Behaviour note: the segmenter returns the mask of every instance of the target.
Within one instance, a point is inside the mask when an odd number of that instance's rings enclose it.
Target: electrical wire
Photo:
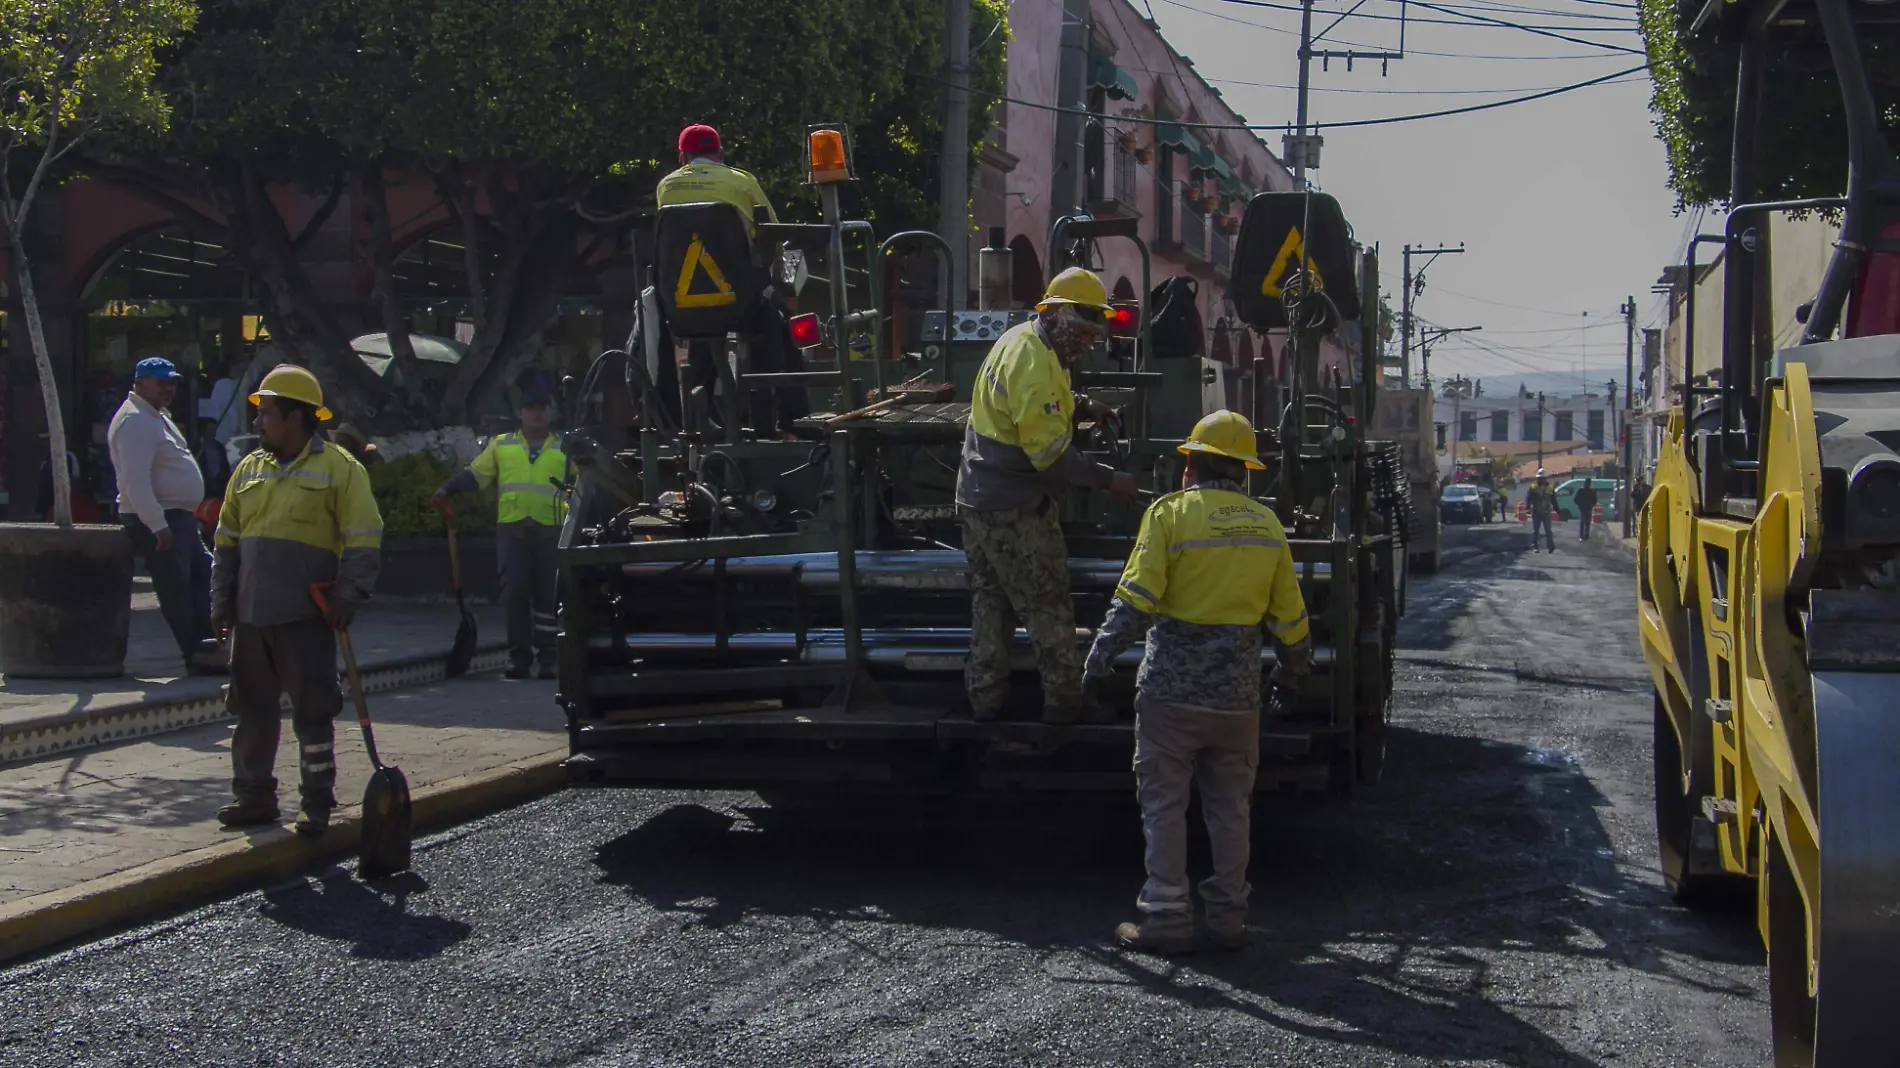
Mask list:
[[[1550,30],[1482,15],[1460,12],[1423,0],[1408,0],[1413,4],[1427,9],[1453,14],[1480,24],[1514,29],[1570,43],[1584,45],[1632,55],[1647,56],[1646,49],[1611,44],[1567,35]],[[1594,32],[1637,32],[1633,27],[1625,30]],[[1227,0],[1227,2],[1239,2],[1239,0]]]
[[[1552,61],[1593,60],[1609,57],[1609,53],[1566,54],[1529,56],[1440,52],[1414,48],[1406,50],[1406,57],[1416,56],[1491,61]],[[1300,37],[1299,31],[1211,11],[1177,0],[1160,0],[1165,4],[1211,18],[1287,36]],[[1356,48],[1379,49],[1385,46],[1366,42],[1340,40],[1336,39],[1334,43]]]
[[[1309,91],[1361,95],[1410,96],[1448,96],[1540,92],[1557,86],[1507,87],[1484,89],[1371,89],[1321,86],[1308,86]],[[1300,87],[1292,83],[1268,83],[1209,77],[1203,77],[1208,83],[1256,88],[1296,90]],[[1164,73],[1143,68],[1124,67],[1125,70],[1159,74]],[[1642,80],[1631,77],[1630,81]]]
[[[1371,119],[1310,124],[1314,130],[1348,128],[1383,125],[1478,112],[1542,99],[1609,82],[1646,69],[1646,64],[1599,77],[1534,93],[1486,103],[1431,112]]]
[[[1632,23],[1629,27],[1574,27],[1568,26],[1548,27],[1519,24],[1414,0],[1408,0],[1414,5],[1456,16],[1451,19],[1424,18],[1407,15],[1390,15],[1363,13],[1356,15],[1359,19],[1433,25],[1446,25],[1464,28],[1507,28],[1527,31],[1573,43],[1595,47],[1641,53],[1641,51],[1584,39],[1565,37],[1555,31],[1637,33],[1639,28]],[[1305,10],[1301,6],[1273,2],[1269,0],[1215,0],[1230,5],[1300,13]],[[1318,42],[1323,32],[1312,39]]]

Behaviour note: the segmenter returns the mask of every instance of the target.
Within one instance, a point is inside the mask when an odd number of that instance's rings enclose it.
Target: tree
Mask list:
[[[0,205],[46,413],[56,521],[61,527],[71,527],[71,488],[63,410],[40,315],[26,230],[35,201],[70,154],[86,142],[119,130],[163,130],[168,118],[166,102],[153,88],[156,51],[191,26],[196,11],[190,0],[10,0],[0,7]]]
[[[1653,81],[1652,108],[1658,135],[1667,148],[1672,186],[1682,207],[1732,202],[1730,163],[1739,45],[1718,39],[1712,29],[1692,38],[1687,31],[1703,5],[1699,0],[1641,0],[1639,15]],[[1757,188],[1744,194],[1749,201],[1837,195],[1846,185],[1846,135],[1839,88],[1819,25],[1812,18],[1802,28],[1776,27],[1767,45],[1765,89],[1761,101]],[[1883,129],[1891,142],[1900,130],[1900,79],[1894,76],[1900,54],[1900,28],[1890,23],[1863,26],[1864,53]]]
[[[674,165],[673,139],[684,122],[707,121],[722,129],[735,163],[753,169],[776,201],[794,214],[815,202],[803,183],[806,123],[829,118],[879,132],[859,157],[868,214],[907,223],[918,216],[917,191],[930,188],[935,160],[924,148],[942,109],[938,87],[909,75],[940,47],[943,14],[938,0],[811,0],[797,5],[735,0],[334,0],[205,0],[200,26],[166,62],[166,91],[189,117],[162,139],[100,160],[101,174],[131,183],[226,241],[266,291],[271,332],[338,391],[341,403],[373,424],[458,421],[506,388],[535,351],[577,269],[617,251],[658,179]],[[439,397],[395,397],[353,357],[335,311],[314,301],[299,256],[346,184],[366,209],[374,303],[391,336],[407,334],[391,271],[395,256],[384,176],[426,174],[462,237],[475,341]],[[307,187],[324,206],[292,228],[268,193],[284,183]],[[995,95],[1002,85],[1000,46],[978,56],[978,89]],[[978,0],[977,31],[986,32],[1003,13],[997,0]]]

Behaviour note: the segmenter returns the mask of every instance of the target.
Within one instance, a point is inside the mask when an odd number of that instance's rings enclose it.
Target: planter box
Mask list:
[[[447,538],[443,536],[386,538],[382,548],[382,567],[375,593],[379,596],[447,595],[452,593],[450,561]],[[493,602],[499,595],[494,535],[459,535],[458,544],[464,588],[470,598]]]
[[[132,542],[122,527],[114,525],[77,525],[64,530],[51,524],[0,524],[0,675],[23,678],[114,678],[123,674],[129,636],[133,557]]]

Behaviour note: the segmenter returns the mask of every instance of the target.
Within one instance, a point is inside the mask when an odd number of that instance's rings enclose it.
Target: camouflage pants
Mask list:
[[[1040,671],[1045,709],[1076,710],[1082,705],[1082,665],[1069,586],[1066,548],[1055,506],[1047,502],[1016,509],[992,511],[963,510],[962,521],[972,603],[971,647],[965,683],[973,710],[996,712],[1007,692],[1010,669],[1009,645],[1019,620],[1028,632]]]

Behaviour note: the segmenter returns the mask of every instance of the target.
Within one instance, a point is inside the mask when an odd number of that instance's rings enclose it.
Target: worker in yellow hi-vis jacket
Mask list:
[[[1308,618],[1284,531],[1273,511],[1244,493],[1246,470],[1260,468],[1252,425],[1238,413],[1220,410],[1202,419],[1179,450],[1188,457],[1181,491],[1159,498],[1144,515],[1136,542],[1085,665],[1085,687],[1096,693],[1118,655],[1145,636],[1146,648],[1137,679],[1135,767],[1145,832],[1147,881],[1137,901],[1145,920],[1121,925],[1117,937],[1130,947],[1166,954],[1195,948],[1193,911],[1186,874],[1186,815],[1190,788],[1198,786],[1213,855],[1213,874],[1200,885],[1211,939],[1221,948],[1238,948],[1247,911],[1250,809],[1259,752],[1262,638],[1270,639],[1276,652],[1275,703],[1286,707],[1312,660]]]
[[[211,598],[214,625],[231,632],[229,705],[238,720],[232,743],[235,801],[217,814],[227,827],[274,823],[279,817],[274,766],[280,730],[280,697],[289,694],[300,751],[301,815],[294,828],[301,834],[321,834],[335,805],[334,719],[343,707],[337,681],[335,629],[348,625],[359,605],[369,598],[378,574],[382,523],[365,470],[346,450],[324,442],[316,428],[331,417],[316,377],[304,368],[283,364],[266,375],[252,395],[261,446],[238,464],[228,482],[216,529]],[[326,619],[310,596],[312,583],[335,583]]]
[[[494,437],[466,469],[452,477],[435,492],[436,499],[493,485],[498,491],[496,550],[511,660],[505,676],[512,679],[528,678],[538,657],[540,678],[555,679],[558,599],[556,549],[567,511],[561,488],[569,476],[569,461],[551,431],[551,399],[542,385],[536,385],[524,393],[518,409],[519,430]]]
[[[1087,460],[1072,442],[1073,424],[1079,404],[1101,416],[1099,406],[1072,393],[1069,368],[1081,361],[1104,331],[1109,296],[1100,278],[1083,268],[1069,268],[1050,282],[1034,320],[1006,331],[991,348],[976,378],[954,498],[963,529],[972,601],[972,637],[965,687],[975,720],[997,717],[1008,687],[1010,639],[1021,619],[1035,649],[1043,693],[1043,720],[1053,723],[1072,723],[1086,712],[1064,543],[1057,500],[1070,486],[1092,486],[1132,502],[1139,492],[1133,476]]]

